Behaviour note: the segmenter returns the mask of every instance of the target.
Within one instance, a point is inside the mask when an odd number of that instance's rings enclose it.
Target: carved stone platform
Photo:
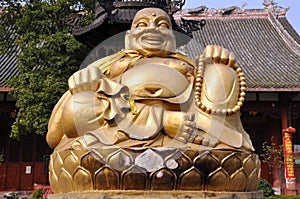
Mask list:
[[[263,199],[263,191],[247,192],[223,192],[201,191],[87,191],[83,192],[64,193],[58,194],[48,195],[48,199],[141,199],[139,198],[148,199],[182,199],[186,198],[191,199]]]
[[[238,150],[197,150],[170,148],[100,148],[85,149],[80,145],[73,145],[70,147],[60,151],[55,151],[51,156],[49,169],[50,183],[54,193],[62,193],[91,190],[113,190],[158,191],[162,190],[175,191],[179,190],[186,191],[208,191],[247,192],[256,191],[260,175],[260,162],[258,156],[253,153],[249,153]]]

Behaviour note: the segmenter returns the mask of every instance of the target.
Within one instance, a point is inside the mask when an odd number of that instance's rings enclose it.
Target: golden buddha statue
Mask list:
[[[127,31],[125,38],[125,49],[115,54],[96,61],[85,68],[73,74],[68,81],[69,89],[62,97],[55,107],[50,118],[47,136],[47,141],[50,146],[55,149],[50,164],[50,181],[55,192],[64,192],[80,190],[120,189],[126,185],[110,186],[96,184],[96,174],[106,168],[111,159],[104,150],[117,149],[110,154],[119,154],[121,148],[123,156],[138,148],[151,157],[155,156],[146,149],[167,149],[187,151],[219,151],[231,151],[226,157],[232,156],[232,152],[249,154],[238,158],[243,167],[250,167],[244,165],[249,160],[252,168],[255,172],[243,171],[250,180],[250,184],[237,190],[254,190],[259,176],[259,160],[253,153],[254,149],[248,134],[244,131],[240,119],[239,111],[245,98],[245,78],[241,70],[237,65],[234,54],[226,49],[215,45],[207,46],[202,54],[193,61],[189,60],[185,55],[177,51],[171,21],[167,13],[160,9],[154,8],[146,8],[137,13],[132,23],[131,29]],[[160,169],[165,165],[170,170],[177,168],[179,163],[165,159],[166,163],[161,163],[151,167],[144,166],[145,172],[150,173]],[[103,162],[99,168],[82,166],[86,155],[94,161]],[[222,190],[219,185],[215,187],[208,185],[209,189],[204,186],[198,190]],[[130,160],[136,158],[134,167],[144,165],[136,159],[141,156],[130,155]],[[75,183],[76,179],[77,174],[82,178],[89,178],[88,182]],[[56,168],[67,168],[64,174]],[[94,153],[102,161],[95,159]],[[60,188],[59,183],[63,184],[65,188]],[[106,154],[108,159],[104,158],[102,152]],[[190,158],[199,159],[200,155]],[[66,160],[72,156],[72,160]],[[237,189],[232,187],[228,190]],[[80,170],[81,174],[76,173]]]

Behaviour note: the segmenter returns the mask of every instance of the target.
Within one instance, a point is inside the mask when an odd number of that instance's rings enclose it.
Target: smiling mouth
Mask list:
[[[146,35],[142,37],[142,40],[147,43],[152,44],[162,44],[163,40],[162,37],[153,35]]]

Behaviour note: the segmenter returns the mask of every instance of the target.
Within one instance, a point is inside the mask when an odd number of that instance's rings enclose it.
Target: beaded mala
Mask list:
[[[199,58],[199,62],[197,67],[195,86],[195,101],[198,108],[205,112],[209,114],[224,115],[231,115],[239,111],[242,106],[245,99],[246,84],[245,79],[244,73],[243,73],[241,68],[235,64],[230,68],[234,69],[238,76],[239,82],[239,96],[237,102],[232,108],[226,109],[215,109],[206,107],[205,105],[201,103],[201,94],[202,86],[204,71],[205,64],[204,57],[202,54]]]

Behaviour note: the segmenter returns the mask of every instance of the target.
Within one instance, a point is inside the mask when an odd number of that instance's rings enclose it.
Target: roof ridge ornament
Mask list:
[[[164,10],[169,14],[172,14],[180,10],[181,10],[184,5],[186,0],[97,0],[97,1],[101,6],[105,8],[105,10],[110,11],[117,7],[133,7],[131,6],[138,7],[142,7],[149,6],[158,7]]]
[[[232,6],[221,8],[208,8],[208,7],[203,5],[195,8],[191,8],[178,11],[175,15],[181,15],[181,14],[189,16],[219,16],[230,15],[243,14],[247,12],[248,11],[244,8],[247,6],[247,3],[243,3],[243,4],[241,7],[237,6]]]
[[[200,30],[202,30],[202,29],[206,24],[206,20],[204,19],[199,20],[201,21],[196,20],[181,18],[182,23],[181,27],[186,31],[188,35],[192,37],[192,32]]]
[[[265,8],[266,9],[267,9],[272,13],[278,15],[285,15],[286,13],[290,8],[290,7],[285,8],[276,4],[279,4],[273,1],[275,0],[264,0],[263,6],[264,4]]]
[[[272,7],[276,4],[278,4],[273,1],[275,0],[264,0],[263,3],[263,5],[267,8]]]

